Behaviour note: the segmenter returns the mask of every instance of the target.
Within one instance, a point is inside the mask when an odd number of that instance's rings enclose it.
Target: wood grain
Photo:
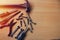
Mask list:
[[[36,21],[37,25],[35,26],[34,24],[34,32],[32,33],[28,32],[27,36],[25,40],[47,40],[56,39],[60,38],[60,11],[59,13],[60,9],[59,10],[60,6],[59,2],[60,2],[59,0],[29,0],[32,6],[32,9],[31,16],[35,23]],[[13,37],[14,38],[11,38],[7,36],[9,29],[8,28],[5,28],[1,30],[0,28],[0,40],[17,40]],[[17,28],[15,26],[18,26],[16,25],[15,24],[14,29]],[[24,12],[25,13],[23,9],[22,12]],[[17,24],[19,24],[18,22]],[[2,32],[1,33],[1,31],[2,31]],[[16,35],[16,34],[15,33],[15,35]]]

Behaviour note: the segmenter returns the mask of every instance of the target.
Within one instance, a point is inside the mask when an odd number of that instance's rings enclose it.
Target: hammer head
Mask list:
[[[31,8],[30,4],[28,0],[24,0],[26,1],[26,12],[29,13],[31,12]]]

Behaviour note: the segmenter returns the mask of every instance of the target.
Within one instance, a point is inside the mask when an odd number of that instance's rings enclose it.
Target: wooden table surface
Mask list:
[[[25,40],[45,40],[58,39],[60,38],[60,11],[59,13],[60,9],[59,10],[60,6],[59,2],[60,2],[59,0],[29,0],[32,6],[31,16],[35,23],[36,21],[37,25],[34,25],[34,28],[33,33],[28,32],[27,36]],[[16,40],[13,36],[13,38],[7,36],[9,29],[7,28],[2,28],[4,29],[0,29],[0,40]],[[14,1],[15,0],[13,0],[13,1]],[[20,2],[21,2],[21,1],[20,0]],[[23,4],[23,1],[22,2]],[[17,2],[16,1],[16,3],[17,3]],[[0,8],[0,10],[1,10],[1,9]],[[3,9],[2,8],[2,10],[3,10]]]

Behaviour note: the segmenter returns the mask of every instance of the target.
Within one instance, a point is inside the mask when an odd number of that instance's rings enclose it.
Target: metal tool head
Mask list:
[[[31,6],[28,0],[24,0],[26,1],[26,12],[29,13],[30,13],[31,9]]]

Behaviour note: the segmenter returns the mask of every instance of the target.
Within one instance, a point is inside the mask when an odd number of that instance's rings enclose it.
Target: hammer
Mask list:
[[[24,0],[27,2],[23,4],[11,5],[0,5],[0,8],[21,8],[26,9],[26,12],[30,12],[31,10],[30,4],[28,0]]]

